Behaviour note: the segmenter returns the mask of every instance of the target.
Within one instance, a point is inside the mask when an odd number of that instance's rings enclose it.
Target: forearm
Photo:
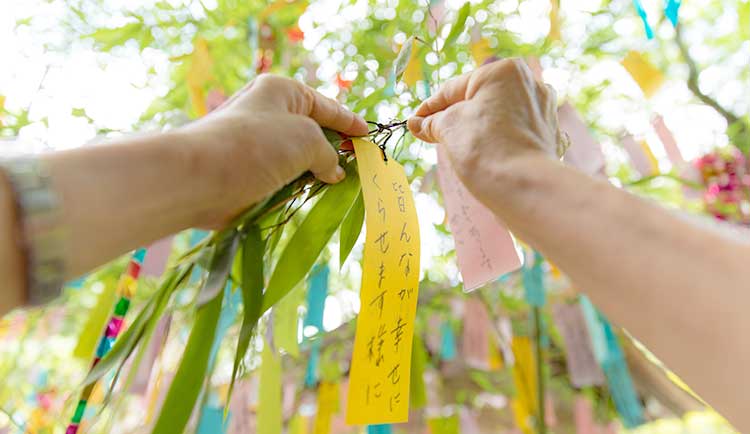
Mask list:
[[[111,141],[106,144],[53,153],[41,157],[52,181],[52,187],[60,199],[61,225],[65,232],[64,245],[67,279],[79,276],[127,251],[147,244],[161,237],[210,220],[208,216],[215,201],[221,200],[215,174],[206,174],[206,168],[191,139],[178,132],[159,134],[137,135]],[[25,281],[22,251],[14,240],[18,234],[13,202],[8,185],[1,185],[3,201],[0,205],[0,223],[3,234],[14,234],[4,237],[0,249],[0,261],[5,284],[0,314],[22,303]]]
[[[745,282],[750,278],[746,263],[750,249],[715,232],[695,225],[653,204],[542,157],[532,157],[515,161],[512,168],[504,168],[493,182],[497,187],[493,197],[481,198],[517,235],[537,248],[566,272],[578,289],[584,292],[616,323],[624,327],[645,344],[710,403],[742,429],[748,427],[744,392],[750,384],[745,368],[750,361],[744,340],[744,332],[750,328],[744,309],[750,302]]]

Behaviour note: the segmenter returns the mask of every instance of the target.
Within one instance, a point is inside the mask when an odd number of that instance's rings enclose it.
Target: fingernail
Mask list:
[[[342,167],[338,166],[336,168],[336,181],[339,182],[343,180],[346,176],[346,173]]]

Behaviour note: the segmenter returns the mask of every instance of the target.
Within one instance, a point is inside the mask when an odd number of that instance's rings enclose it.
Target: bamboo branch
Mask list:
[[[726,119],[728,126],[732,125],[739,120],[738,116],[721,105],[712,97],[701,91],[698,80],[700,72],[695,61],[691,56],[682,34],[682,25],[680,24],[675,27],[675,39],[682,56],[688,67],[689,73],[687,84],[689,89],[700,101],[714,109]]]

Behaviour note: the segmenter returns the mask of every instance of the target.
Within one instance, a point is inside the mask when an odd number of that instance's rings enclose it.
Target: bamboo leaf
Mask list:
[[[359,180],[352,165],[347,167],[347,176],[342,182],[328,186],[326,191],[311,210],[287,244],[276,265],[263,298],[263,312],[280,300],[302,280],[315,263],[321,252],[341,223],[346,213],[353,203],[360,188]]]
[[[401,48],[397,57],[394,63],[393,69],[396,81],[400,80],[402,75],[408,66],[410,60],[412,56],[412,52],[415,38],[414,36],[410,36],[404,43]]]
[[[238,232],[234,229],[220,235],[220,239],[217,243],[211,261],[209,275],[200,291],[198,295],[197,302],[198,307],[203,306],[218,296],[223,290],[230,272],[238,244]]]
[[[448,46],[454,43],[463,31],[465,26],[466,21],[469,15],[471,7],[470,2],[465,2],[461,8],[459,9],[456,21],[452,27],[444,43],[444,46]]]
[[[263,272],[263,260],[265,248],[265,243],[261,236],[260,229],[257,225],[253,225],[247,233],[242,246],[242,278],[241,285],[244,314],[237,347],[229,390],[227,396],[227,402],[230,401],[239,366],[246,353],[254,331],[261,314],[264,281]]]
[[[341,225],[339,239],[340,247],[340,266],[344,266],[343,265],[360,235],[364,220],[365,213],[363,196],[360,190],[354,203],[348,212]]]
[[[151,434],[167,434],[182,433],[187,424],[206,378],[211,347],[208,343],[213,342],[224,296],[221,290],[218,295],[197,310],[196,320],[191,332],[179,366],[165,400],[157,421]],[[212,275],[216,270],[211,270]]]

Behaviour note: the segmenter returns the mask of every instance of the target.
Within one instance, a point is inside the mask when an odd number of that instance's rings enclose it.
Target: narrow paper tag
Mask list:
[[[314,429],[314,434],[329,434],[331,431],[331,423],[333,415],[339,410],[339,386],[337,383],[321,382],[318,388],[318,406]]]
[[[643,92],[646,98],[650,98],[661,86],[664,80],[663,74],[637,51],[630,51],[621,62],[622,66],[627,70]]]
[[[565,154],[564,161],[569,164],[590,175],[598,174],[605,168],[605,159],[599,143],[594,139],[585,123],[575,109],[570,103],[566,102],[559,107],[558,112],[559,129],[568,135],[571,145]]]
[[[420,242],[417,215],[409,185],[403,167],[392,159],[385,162],[379,148],[371,142],[355,139],[354,144],[365,205],[366,221],[366,233],[360,301],[361,305],[357,324],[350,376],[349,399],[347,411],[347,424],[375,424],[404,422],[408,420],[411,355],[420,269]]]
[[[259,399],[257,434],[277,434],[282,432],[282,418],[281,405],[282,401],[281,366],[281,358],[271,347],[267,341],[262,351],[260,372]]]
[[[672,133],[668,128],[661,115],[658,115],[652,119],[652,125],[656,133],[663,145],[669,159],[674,166],[681,166],[686,162]]]
[[[532,415],[536,413],[537,405],[537,382],[535,364],[531,341],[528,337],[522,336],[514,336],[511,344],[515,360],[512,371],[514,384],[516,391],[516,397],[513,399],[523,408],[518,411],[523,410],[524,414]],[[518,427],[523,429],[520,423]]]
[[[444,150],[438,145],[438,181],[443,194],[449,224],[455,243],[457,261],[464,283],[464,290],[469,291],[477,288],[509,272],[517,269],[522,265],[510,232],[498,221],[492,212],[472,196],[456,175]]]
[[[567,357],[567,368],[572,385],[578,388],[604,384],[604,375],[594,356],[591,341],[584,317],[578,304],[560,304],[553,307],[553,318],[563,338]]]

